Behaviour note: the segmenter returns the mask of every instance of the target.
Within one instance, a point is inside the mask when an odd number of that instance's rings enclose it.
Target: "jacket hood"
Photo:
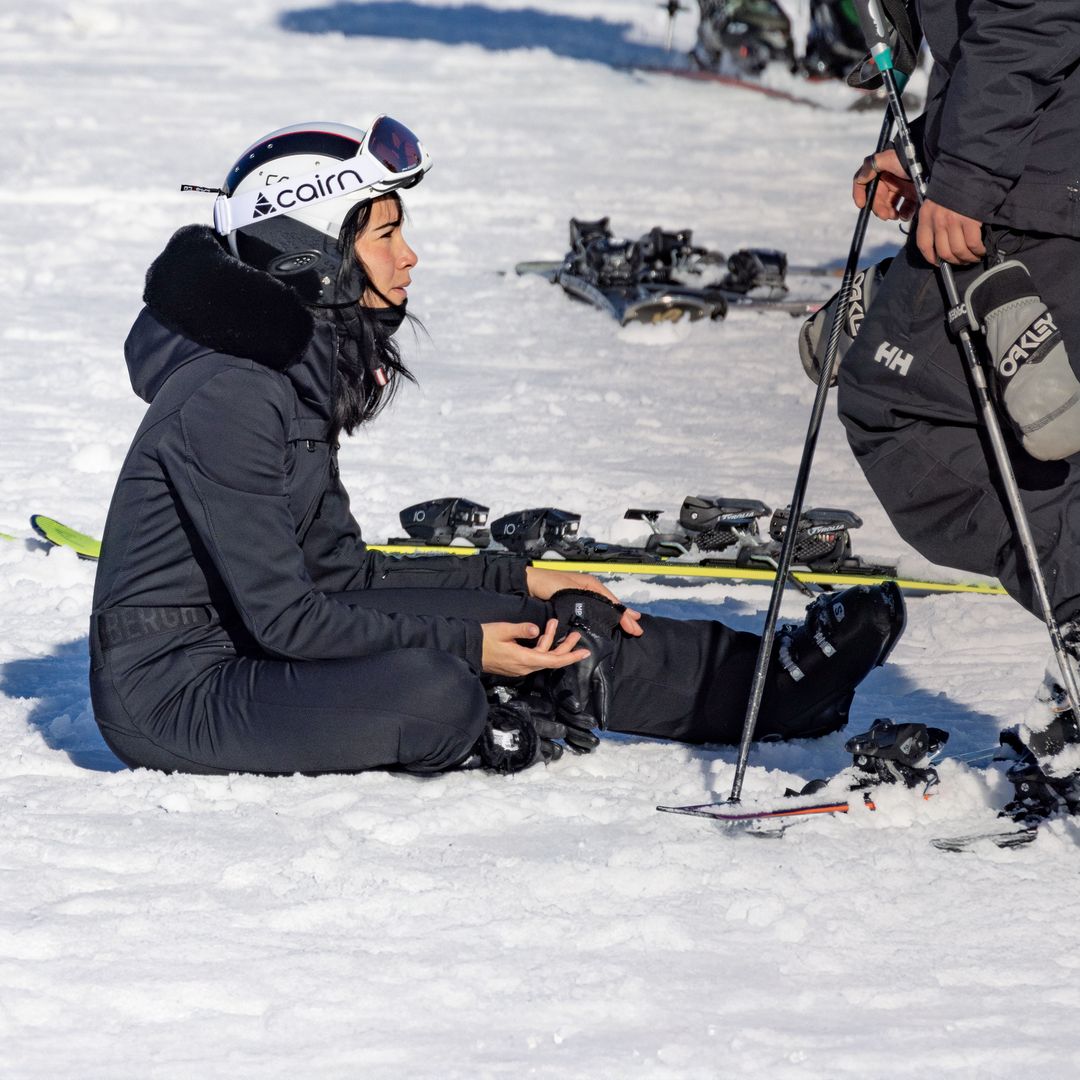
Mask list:
[[[124,349],[132,385],[139,397],[151,402],[167,377],[185,363],[210,351],[252,360],[280,372],[299,361],[313,338],[314,320],[292,289],[269,275],[245,265],[226,251],[216,233],[209,226],[195,225],[180,228],[148,270],[143,298],[146,306],[133,327]]]

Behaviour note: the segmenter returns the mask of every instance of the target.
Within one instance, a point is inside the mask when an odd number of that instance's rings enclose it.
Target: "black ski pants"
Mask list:
[[[869,482],[902,538],[934,563],[996,577],[1021,606],[1041,617],[1027,566],[1011,520],[999,474],[968,379],[962,353],[946,327],[947,303],[936,270],[921,257],[912,238],[893,262],[840,368],[838,407],[852,449]],[[1046,578],[1056,617],[1063,622],[1080,615],[1080,454],[1059,462],[1040,462],[1024,451],[1003,420],[1010,455]],[[1004,255],[1024,262],[1059,326],[1074,369],[1080,372],[1080,240],[994,230],[989,235]],[[954,268],[960,295],[985,267]]]
[[[134,641],[103,650],[96,631],[91,632],[91,685],[95,715],[109,745],[129,765],[193,773],[342,773],[397,765],[419,772],[437,772],[463,761],[479,737],[487,717],[486,692],[480,674],[455,655],[428,649],[406,649],[343,660],[297,661],[241,656],[221,660],[221,645],[164,647],[162,641]],[[617,658],[609,729],[695,743],[738,741],[760,638],[711,620],[682,620],[643,616],[644,636],[624,639]],[[544,622],[552,615],[550,605],[530,598],[487,591],[408,587],[375,589],[341,595],[344,602],[390,612],[466,617],[481,621]],[[762,714],[758,736],[774,733],[768,715]]]

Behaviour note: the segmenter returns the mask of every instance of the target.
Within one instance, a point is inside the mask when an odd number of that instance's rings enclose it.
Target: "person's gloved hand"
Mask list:
[[[1060,331],[1023,262],[1008,259],[980,274],[966,289],[964,299],[971,328],[982,331],[993,366],[993,386],[1013,429],[1027,452],[1040,461],[1060,461],[1080,452],[1080,387]]]
[[[505,774],[518,772],[540,762],[547,764],[560,758],[564,752],[563,741],[574,752],[582,753],[591,751],[600,741],[591,730],[578,730],[555,719],[554,707],[542,697],[533,695],[529,697],[491,705],[487,724],[475,748],[484,768]]]
[[[625,610],[623,606],[589,590],[567,589],[558,592],[551,598],[561,633],[579,636],[578,645],[589,649],[588,657],[548,675],[548,689],[554,703],[558,719],[576,732],[590,732],[594,728],[606,728],[613,691],[614,663],[621,640],[620,624]]]
[[[535,693],[524,699],[529,707],[539,735],[550,740],[562,740],[573,753],[588,753],[596,748],[600,741],[587,720],[580,720],[575,716],[565,713],[557,715],[556,706],[548,697]],[[561,747],[555,742],[555,748],[561,752]]]
[[[847,309],[838,339],[837,354],[830,385],[836,384],[840,364],[854,340],[869,309],[874,295],[893,260],[890,256],[873,266],[859,270],[853,278]],[[800,358],[807,375],[815,384],[819,382],[824,365],[825,355],[833,324],[838,312],[840,295],[839,291],[828,300],[826,304],[804,322],[799,335]]]

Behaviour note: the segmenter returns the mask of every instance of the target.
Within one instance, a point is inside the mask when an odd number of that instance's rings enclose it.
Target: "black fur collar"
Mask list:
[[[166,328],[213,350],[255,361],[282,371],[300,358],[313,336],[314,318],[291,289],[268,274],[241,263],[226,250],[217,234],[209,226],[191,225],[178,230],[148,270],[143,300],[152,313]]]

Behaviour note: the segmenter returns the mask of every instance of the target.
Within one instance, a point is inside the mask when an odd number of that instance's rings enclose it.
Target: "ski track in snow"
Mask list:
[[[735,311],[723,324],[624,330],[538,279],[516,279],[514,261],[562,255],[569,216],[610,216],[617,235],[688,225],[708,247],[779,246],[796,263],[842,263],[850,240],[849,175],[876,138],[877,116],[843,112],[843,87],[811,87],[827,108],[815,111],[755,94],[623,69],[662,49],[667,18],[651,0],[348,4],[315,8],[325,33],[308,33],[312,10],[264,0],[230,8],[200,0],[159,5],[48,0],[0,12],[5,48],[0,285],[0,530],[18,538],[0,543],[0,874],[0,1073],[6,1077],[640,1077],[717,1078],[1075,1077],[1080,1046],[1070,1015],[1080,1004],[1076,826],[1057,823],[1027,849],[951,855],[930,848],[931,836],[987,828],[1006,791],[1001,769],[944,764],[936,798],[884,790],[877,811],[799,823],[781,841],[722,833],[713,823],[654,813],[653,805],[725,798],[735,752],[608,737],[597,753],[517,776],[196,778],[123,771],[96,734],[84,681],[93,566],[28,538],[27,515],[42,511],[100,535],[114,477],[142,411],[123,375],[121,347],[150,261],[176,226],[209,217],[209,197],[179,194],[180,182],[216,184],[236,153],[265,130],[302,118],[365,119],[388,110],[422,132],[437,166],[409,199],[410,235],[421,256],[411,303],[429,331],[407,349],[422,384],[342,452],[342,467],[370,539],[396,533],[398,508],[440,494],[465,494],[501,513],[529,504],[578,510],[586,534],[640,540],[626,506],[677,507],[692,492],[788,501],[814,392],[796,360],[797,319]],[[1040,625],[1005,598],[938,597],[911,601],[908,630],[891,659],[858,693],[849,733],[880,715],[946,726],[953,752],[981,748],[1028,709],[1048,651]],[[928,569],[894,534],[827,416],[807,505],[851,506],[866,520],[855,548]],[[623,580],[613,586],[625,600],[653,612],[761,626],[768,590]],[[766,797],[844,765],[843,732],[820,741],[755,749],[743,797]],[[414,39],[341,33],[373,14],[414,27]],[[881,256],[898,245],[896,230],[875,223],[866,250]],[[691,44],[694,15],[676,23],[676,48]],[[784,616],[798,619],[806,600],[789,595]]]

